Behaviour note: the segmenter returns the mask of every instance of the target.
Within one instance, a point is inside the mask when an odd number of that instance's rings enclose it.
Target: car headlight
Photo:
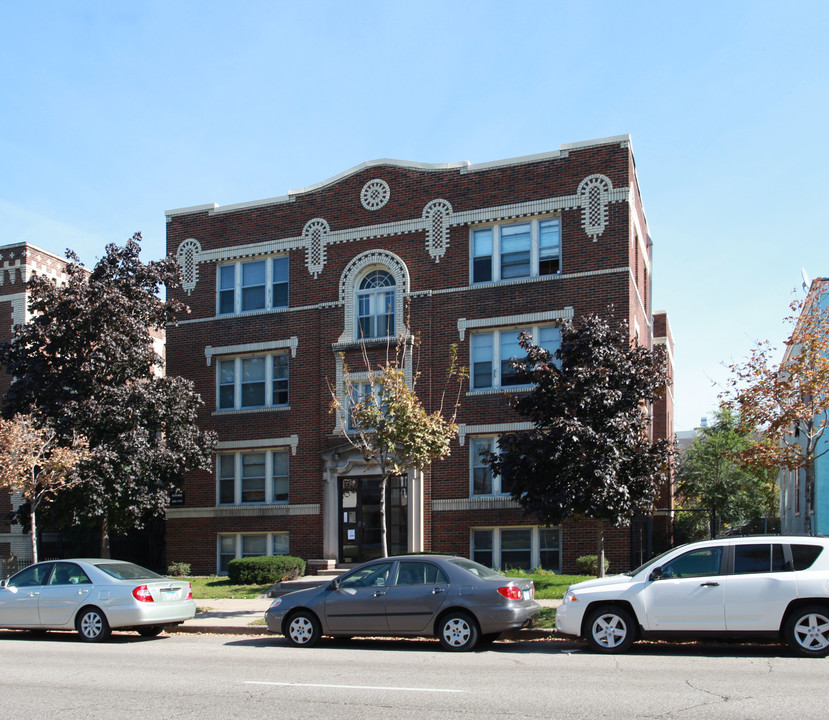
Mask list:
[[[269,607],[269,609],[273,609],[279,606],[282,602],[282,598],[278,598],[273,601]]]
[[[578,601],[578,598],[572,590],[568,589],[565,594],[563,600],[563,604],[567,604]]]

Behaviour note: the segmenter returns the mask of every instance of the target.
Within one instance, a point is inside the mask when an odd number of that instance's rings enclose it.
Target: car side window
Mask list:
[[[823,546],[800,544],[792,544],[791,549],[793,560],[794,570],[798,571],[807,569],[811,567],[823,550]]]
[[[339,584],[339,588],[379,587],[387,585],[389,576],[393,563],[388,562],[361,568],[344,577]]]
[[[786,568],[782,544],[763,544],[736,545],[734,549],[735,553],[734,560],[734,574],[768,573],[773,572],[784,572]]]
[[[7,583],[7,587],[31,587],[44,585],[53,567],[54,563],[47,563],[43,564],[33,565],[26,568],[10,578]]]
[[[666,578],[674,578],[695,577],[720,574],[723,549],[720,545],[715,547],[699,548],[685,553],[667,563],[662,566],[662,576]]]
[[[91,581],[81,567],[73,563],[61,562],[55,563],[55,568],[49,581],[49,585],[84,584],[90,584]]]
[[[425,562],[400,562],[395,585],[399,586],[406,585],[430,585],[449,582],[442,570],[434,564]]]

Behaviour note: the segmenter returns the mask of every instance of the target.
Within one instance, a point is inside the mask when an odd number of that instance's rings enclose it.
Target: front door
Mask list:
[[[340,561],[348,563],[356,563],[382,557],[380,483],[379,476],[364,477],[342,477],[339,481],[339,496],[340,500],[339,515],[340,536],[339,549]],[[389,555],[405,553],[408,549],[407,542],[408,489],[406,476],[391,478],[386,493],[387,540]]]

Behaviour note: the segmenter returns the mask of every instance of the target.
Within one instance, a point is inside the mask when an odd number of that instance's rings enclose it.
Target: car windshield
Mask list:
[[[670,552],[672,552],[677,548],[671,548],[646,562],[637,568],[623,574],[630,576],[634,576],[638,574],[642,571],[652,566],[657,565],[662,558]],[[682,547],[681,545],[676,547]]]
[[[163,579],[164,576],[160,575],[133,563],[124,562],[122,563],[102,563],[94,565],[96,568],[116,579],[125,580],[152,579]]]
[[[469,572],[481,578],[500,578],[504,577],[500,573],[474,561],[463,558],[452,558],[448,562]]]

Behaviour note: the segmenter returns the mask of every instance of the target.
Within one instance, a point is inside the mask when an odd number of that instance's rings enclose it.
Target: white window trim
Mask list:
[[[491,283],[506,283],[540,277],[550,277],[562,274],[562,259],[563,253],[562,230],[562,222],[560,214],[545,217],[524,219],[512,222],[504,222],[482,225],[471,226],[469,240],[469,273],[470,285],[483,285]],[[518,226],[519,225],[530,225],[530,274],[518,277],[501,279],[501,250],[500,246],[501,232],[503,228]],[[539,270],[540,246],[540,223],[557,219],[559,226],[559,237],[558,272],[544,275],[540,275]],[[492,230],[491,279],[484,281],[474,281],[474,268],[475,252],[474,243],[475,233],[484,230]]]
[[[288,355],[284,352],[272,352],[270,353],[239,355],[222,357],[216,365],[215,397],[216,397],[215,409],[217,413],[236,412],[243,412],[273,409],[289,409],[291,397],[290,386],[290,360],[288,364],[288,403],[273,404],[273,357],[280,355]],[[254,358],[265,358],[265,405],[242,406],[242,361]],[[221,393],[221,365],[225,362],[234,362],[234,400],[233,407],[220,407]]]
[[[289,498],[287,501],[274,501],[273,452],[287,451],[289,458],[293,453],[286,446],[281,447],[255,448],[244,450],[231,450],[216,453],[215,475],[216,479],[216,507],[249,507],[273,505],[278,506],[290,505],[291,479],[290,460],[288,472]],[[260,502],[242,502],[242,456],[250,454],[265,454],[265,500]],[[222,456],[234,456],[234,503],[221,503],[221,460]]]
[[[288,305],[273,306],[273,260],[289,256],[284,254],[250,258],[217,264],[216,268],[216,304],[215,309],[217,317],[227,317],[274,310],[284,310],[290,306],[290,260],[288,282],[289,292]],[[242,266],[249,263],[265,262],[265,307],[248,310],[242,310]],[[234,312],[226,313],[221,313],[221,268],[234,266]]]
[[[288,339],[268,342],[240,344],[225,346],[205,346],[205,353],[207,367],[212,365],[213,356],[251,354],[257,353],[261,354],[276,350],[285,349],[289,349],[291,353],[291,357],[295,358],[298,345],[298,337],[292,336]]]
[[[503,336],[508,335],[512,339],[524,331],[529,331],[533,338],[533,342],[537,342],[542,328],[553,326],[555,323],[545,323],[537,325],[482,329],[470,334],[469,351],[469,359],[470,379],[468,395],[474,395],[483,393],[521,391],[533,386],[532,383],[517,384],[504,386],[501,382],[501,341]],[[491,334],[493,335],[492,361],[492,376],[490,385],[478,388],[473,387],[474,374],[473,339],[476,335]]]
[[[562,531],[560,527],[550,527],[518,525],[514,526],[474,526],[469,529],[469,557],[474,558],[474,531],[492,531],[493,535],[493,566],[503,569],[501,558],[501,530],[531,530],[531,559],[530,568],[540,567],[541,550],[540,545],[540,531],[545,530],[554,530],[558,532],[559,538],[559,568],[548,568],[556,572],[561,572],[563,551],[562,538]]]
[[[501,497],[509,497],[510,493],[501,491],[501,476],[491,475],[492,491],[489,493],[474,493],[474,472],[476,460],[480,463],[480,457],[476,458],[475,447],[475,440],[488,440],[490,446],[489,451],[493,453],[497,453],[497,449],[498,435],[477,435],[470,437],[469,448],[469,498],[476,498]]]
[[[290,533],[286,531],[283,532],[247,532],[241,533],[225,532],[217,533],[216,540],[216,567],[217,575],[223,576],[228,574],[221,570],[221,538],[231,536],[235,537],[235,555],[234,559],[242,558],[242,540],[243,536],[266,536],[266,556],[274,556],[274,540],[276,536],[288,537],[288,549],[285,554],[290,553]]]
[[[357,334],[358,315],[357,298],[360,283],[372,270],[383,270],[389,272],[395,281],[395,322],[394,335],[388,337],[395,337],[405,332],[404,311],[404,300],[410,292],[410,280],[407,265],[396,255],[384,250],[372,250],[359,255],[350,262],[341,275],[339,293],[340,301],[344,307],[344,329],[337,343],[352,343],[360,340]],[[366,342],[376,342],[378,338],[369,338]],[[382,342],[386,338],[379,338]]]

